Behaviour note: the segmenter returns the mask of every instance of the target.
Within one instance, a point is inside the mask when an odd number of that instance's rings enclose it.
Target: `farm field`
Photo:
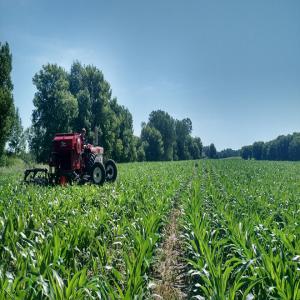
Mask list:
[[[180,211],[176,218],[180,249],[179,254],[184,262],[182,295],[189,299],[300,299],[300,164],[287,162],[268,162],[233,160],[199,160],[201,161],[120,164],[118,182],[99,187],[94,185],[58,187],[27,186],[20,184],[21,173],[4,170],[0,170],[0,299],[159,299],[153,288],[158,282],[153,267],[162,258],[156,254],[168,232],[163,230],[170,222],[170,216],[175,207]]]

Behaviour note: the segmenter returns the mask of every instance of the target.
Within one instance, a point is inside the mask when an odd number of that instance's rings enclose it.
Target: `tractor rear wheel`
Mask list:
[[[110,159],[105,163],[106,180],[110,182],[114,182],[116,180],[117,176],[117,167],[114,161]]]
[[[90,174],[92,182],[95,184],[99,185],[103,184],[106,178],[105,173],[105,169],[102,163],[98,162],[97,162],[92,166]]]

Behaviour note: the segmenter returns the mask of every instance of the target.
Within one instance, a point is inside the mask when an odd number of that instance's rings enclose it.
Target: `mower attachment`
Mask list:
[[[29,184],[30,183],[38,184],[41,185],[45,185],[49,184],[48,169],[44,168],[35,168],[33,169],[29,169],[25,170],[24,177],[24,182]]]

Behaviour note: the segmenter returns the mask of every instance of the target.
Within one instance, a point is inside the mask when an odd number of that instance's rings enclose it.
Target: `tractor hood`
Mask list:
[[[76,133],[69,133],[71,134],[63,133],[58,133],[60,134],[56,134],[53,140],[53,148],[54,152],[60,153],[62,152],[74,150],[80,153],[82,146],[82,139],[80,134]]]

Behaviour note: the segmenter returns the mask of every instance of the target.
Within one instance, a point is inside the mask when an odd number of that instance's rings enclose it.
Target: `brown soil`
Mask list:
[[[158,254],[157,255],[158,259],[154,267],[154,284],[152,290],[152,299],[174,299],[178,300],[187,298],[183,290],[185,283],[185,265],[182,259],[182,245],[179,236],[177,220],[181,213],[180,209],[175,207],[171,212],[169,224],[166,227],[164,231],[164,239],[161,246],[158,250]]]
[[[188,286],[188,281],[186,276],[187,270],[187,266],[184,260],[184,247],[182,239],[180,237],[180,231],[178,221],[182,213],[179,206],[180,200],[180,195],[183,190],[191,187],[192,180],[197,174],[198,163],[194,165],[192,177],[185,185],[184,183],[174,197],[174,203],[169,218],[169,222],[163,231],[163,238],[161,246],[158,249],[156,255],[157,260],[153,267],[153,281],[150,288],[152,293],[151,299],[178,300],[188,299],[187,293],[185,292]]]

